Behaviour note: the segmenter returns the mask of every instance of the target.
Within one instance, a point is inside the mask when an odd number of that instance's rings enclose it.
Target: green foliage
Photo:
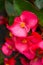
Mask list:
[[[8,1],[13,4],[13,0],[6,0]]]
[[[14,16],[11,16],[7,19],[9,19],[9,24],[10,26],[13,22],[14,18]]]
[[[2,53],[0,51],[0,65],[2,65],[4,61],[4,57]]]
[[[14,11],[13,6],[9,1],[5,1],[5,7],[6,11],[9,16],[14,16]]]
[[[14,9],[18,15],[20,15],[22,11],[27,10],[29,10],[33,12],[37,12],[36,11],[31,3],[23,0],[14,0]]]
[[[41,11],[42,12],[43,12],[43,8],[39,10]]]

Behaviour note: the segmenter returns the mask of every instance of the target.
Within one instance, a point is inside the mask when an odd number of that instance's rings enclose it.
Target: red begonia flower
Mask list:
[[[7,28],[10,30],[14,36],[18,36],[18,37],[26,37],[27,36],[27,30],[23,26],[25,26],[25,24],[23,23],[20,24],[20,22],[22,22],[19,17],[16,18],[18,20],[18,18],[19,18],[19,21],[17,23],[15,23],[15,20],[14,23],[10,26],[7,25]],[[19,21],[20,21],[20,22]]]
[[[18,51],[23,54],[29,59],[33,59],[35,57],[35,53],[33,52],[31,48],[33,44],[29,39],[28,37],[24,38],[17,38],[15,42],[15,46]]]
[[[10,58],[11,59],[5,58],[4,61],[4,65],[15,65],[16,63],[16,59],[15,61],[14,57]]]
[[[43,39],[39,44],[39,48],[43,50]]]
[[[43,63],[43,56],[42,58],[42,65]]]
[[[29,62],[27,62],[25,58],[20,57],[21,64],[24,65],[30,65]]]
[[[38,48],[39,50],[39,44],[42,39],[40,35],[41,34],[36,33],[38,32],[33,32],[31,35],[24,38],[16,38],[15,45],[16,49],[21,53],[25,55],[28,59],[33,59],[35,57],[36,53],[35,53]]]
[[[7,38],[5,43],[2,47],[2,52],[6,55],[8,56],[12,54],[12,51],[16,51],[12,49],[14,49],[14,43],[11,39]]]
[[[41,59],[39,58],[40,59],[35,59],[30,61],[30,65],[43,65]]]
[[[29,29],[32,29],[32,31],[35,31],[37,26],[38,20],[38,18],[36,14],[29,11],[23,11],[20,17],[23,22],[24,20],[26,24],[27,22],[27,26],[31,28]]]
[[[8,22],[7,18],[3,16],[0,16],[0,25],[5,24]]]
[[[29,37],[30,40],[34,43],[38,43],[42,40],[41,35],[36,32],[32,32],[32,33]]]
[[[34,30],[35,32],[35,30],[37,26],[38,20],[37,16],[33,13],[28,11],[23,11],[21,15],[19,16],[21,17],[16,17],[14,20],[13,24],[10,26],[7,25],[7,27],[13,34],[14,35],[20,37],[26,37],[28,32],[29,32],[31,28],[33,32]]]
[[[33,44],[31,48],[34,50],[38,49],[39,48],[39,44],[42,40],[41,35],[36,32],[32,32],[32,33],[29,37],[29,39]]]

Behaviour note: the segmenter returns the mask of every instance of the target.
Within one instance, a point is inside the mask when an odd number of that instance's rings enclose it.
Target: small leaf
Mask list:
[[[14,16],[14,11],[13,6],[9,1],[5,1],[5,8],[8,15],[9,16]]]

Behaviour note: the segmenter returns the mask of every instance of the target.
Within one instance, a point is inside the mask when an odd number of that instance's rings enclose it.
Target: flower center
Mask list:
[[[21,22],[20,25],[23,29],[25,27],[25,23],[23,22]]]
[[[12,46],[9,45],[8,48],[11,49],[12,49]]]
[[[10,31],[9,35],[11,38],[13,36],[11,32]]]
[[[21,43],[27,43],[27,40],[25,39],[21,41],[23,42]]]

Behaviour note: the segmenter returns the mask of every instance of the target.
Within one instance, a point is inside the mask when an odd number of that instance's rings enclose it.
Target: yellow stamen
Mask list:
[[[23,29],[25,27],[25,23],[23,22],[21,22],[20,25]]]
[[[12,46],[9,45],[8,48],[11,49],[12,49]]]
[[[21,43],[27,43],[27,40],[25,39],[21,41],[23,42]]]
[[[35,58],[34,61],[37,61],[37,58]]]
[[[13,36],[12,33],[9,33],[9,36],[12,37]]]

